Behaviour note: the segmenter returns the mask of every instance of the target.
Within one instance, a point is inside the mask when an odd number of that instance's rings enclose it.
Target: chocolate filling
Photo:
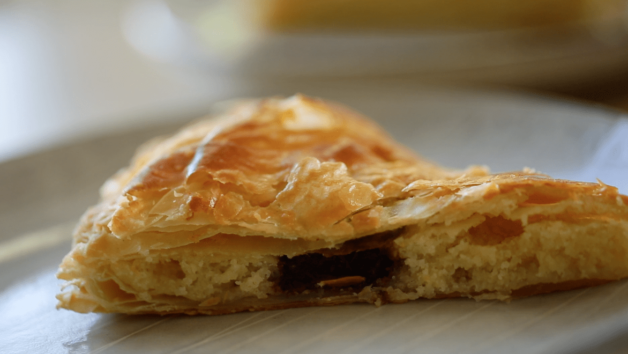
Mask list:
[[[310,253],[289,258],[285,256],[280,257],[279,264],[280,275],[277,284],[283,292],[292,293],[298,293],[308,290],[320,289],[324,284],[331,284],[330,280],[349,277],[354,280],[360,277],[365,279],[361,282],[350,281],[342,288],[350,288],[358,291],[366,286],[374,284],[377,280],[389,277],[395,263],[392,254],[390,245],[394,239],[400,235],[401,229],[345,242],[340,248],[320,250]]]

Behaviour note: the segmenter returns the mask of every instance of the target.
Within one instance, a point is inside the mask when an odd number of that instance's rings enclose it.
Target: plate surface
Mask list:
[[[105,314],[82,315],[54,309],[59,283],[54,277],[57,265],[68,250],[73,223],[87,206],[96,202],[98,185],[130,159],[134,147],[151,136],[175,130],[182,122],[178,120],[171,125],[111,136],[56,149],[0,165],[0,221],[3,226],[0,242],[0,347],[1,353],[115,353],[142,352],[158,353],[209,352],[301,353],[332,351],[340,353],[395,353],[414,352],[437,353],[523,353],[612,352],[625,347],[628,330],[628,280],[597,287],[523,299],[508,304],[497,302],[477,302],[465,299],[421,300],[401,305],[387,305],[379,308],[369,305],[295,309],[210,317],[167,316],[129,316]],[[332,99],[353,107],[377,120],[396,138],[427,157],[447,166],[463,167],[469,164],[487,164],[495,171],[514,170],[529,166],[557,177],[593,181],[598,178],[607,183],[618,185],[623,193],[628,193],[628,120],[615,111],[568,102],[515,94],[441,88],[321,86],[302,89],[305,93]],[[253,85],[242,92],[242,97],[295,92],[291,85],[257,88]]]

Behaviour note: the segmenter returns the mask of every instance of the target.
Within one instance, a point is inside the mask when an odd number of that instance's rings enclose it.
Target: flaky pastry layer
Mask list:
[[[628,276],[628,198],[608,185],[562,181],[529,171],[490,175],[485,167],[473,166],[463,171],[446,169],[425,160],[399,145],[369,120],[341,106],[297,95],[286,99],[270,99],[248,103],[221,117],[199,121],[169,138],[151,141],[140,149],[129,167],[119,172],[102,187],[100,203],[86,212],[75,232],[73,249],[62,262],[58,277],[69,282],[59,297],[59,306],[81,312],[221,314],[240,311],[361,302],[380,303],[455,296],[507,300],[511,298],[602,283]]]

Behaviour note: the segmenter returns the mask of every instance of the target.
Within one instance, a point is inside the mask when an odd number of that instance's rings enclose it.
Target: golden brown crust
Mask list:
[[[290,238],[351,238],[355,235],[377,231],[378,223],[373,219],[371,229],[357,230],[345,218],[396,198],[403,198],[406,186],[412,181],[452,179],[465,175],[486,175],[485,168],[473,167],[465,171],[456,171],[442,168],[417,156],[391,139],[381,129],[362,117],[339,106],[300,96],[296,96],[286,100],[272,99],[251,103],[222,118],[200,122],[157,144],[140,150],[131,166],[114,177],[103,189],[103,201],[96,208],[94,217],[103,220],[98,226],[107,228],[115,237],[124,238],[146,231],[215,225],[237,229],[236,234],[251,234]]]
[[[619,194],[616,188],[605,185],[558,180],[529,171],[489,175],[486,168],[473,166],[463,171],[445,169],[416,155],[397,143],[370,121],[338,105],[297,95],[287,99],[272,99],[250,102],[221,117],[195,123],[169,138],[149,142],[140,149],[129,167],[116,175],[103,186],[101,202],[86,212],[75,232],[73,249],[63,261],[58,277],[70,281],[70,291],[59,296],[60,306],[79,311],[149,313],[225,313],[247,309],[262,309],[357,302],[404,302],[411,298],[453,296],[457,290],[446,294],[436,292],[414,293],[410,290],[392,289],[369,287],[354,296],[325,290],[320,294],[288,299],[256,293],[273,275],[275,264],[264,257],[294,256],[316,251],[331,256],[363,249],[368,242],[357,239],[411,226],[399,239],[411,239],[433,225],[446,226],[454,222],[462,224],[459,238],[473,247],[492,247],[497,250],[523,234],[525,225],[549,225],[559,221],[574,225],[595,221],[610,222],[621,232],[614,240],[620,248],[628,242],[628,197]],[[248,281],[238,280],[235,292],[259,296],[230,305],[223,295],[212,295],[200,300],[193,296],[182,297],[176,292],[161,297],[134,288],[116,277],[121,263],[141,259],[148,268],[157,257],[176,263],[186,263],[177,257],[183,254],[193,257],[204,254],[218,262],[222,259],[260,257],[246,264],[254,275]],[[514,289],[536,285],[518,279],[514,288],[486,290],[497,298],[505,299],[518,294]],[[628,276],[628,265],[625,261],[613,271],[597,274],[605,280]],[[357,275],[338,276],[338,284],[348,286],[357,282]],[[556,278],[558,282],[581,281],[570,276]],[[335,288],[333,279],[326,279],[325,288]],[[546,282],[549,276],[540,276],[531,281]],[[183,279],[172,272],[173,283]],[[266,268],[252,269],[262,262]],[[475,296],[470,289],[464,296]],[[397,251],[403,253],[402,240]],[[486,204],[493,208],[480,211]],[[381,243],[394,240],[383,237]]]

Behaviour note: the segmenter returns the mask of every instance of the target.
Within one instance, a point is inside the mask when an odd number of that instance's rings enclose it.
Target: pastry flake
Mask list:
[[[139,149],[131,164],[107,181],[101,190],[101,201],[85,213],[75,231],[73,248],[63,261],[57,276],[67,282],[58,297],[59,307],[81,312],[114,312],[136,314],[224,314],[233,312],[354,303],[400,303],[420,298],[464,297],[502,300],[599,284],[628,277],[628,198],[609,185],[558,180],[529,170],[491,175],[485,167],[472,166],[464,170],[447,169],[424,159],[394,141],[373,122],[340,105],[298,95],[286,99],[274,98],[244,103],[221,117],[204,119],[167,138],[151,141]]]

